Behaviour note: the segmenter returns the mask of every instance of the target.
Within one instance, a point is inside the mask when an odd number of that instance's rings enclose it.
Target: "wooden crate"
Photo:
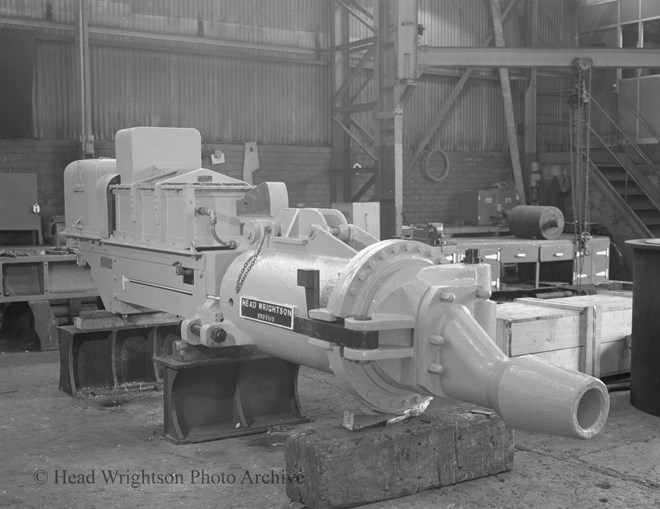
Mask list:
[[[565,368],[583,372],[598,377],[630,372],[630,347],[629,336],[632,330],[632,292],[603,291],[599,294],[551,299],[520,298],[514,302],[499,304],[497,308],[497,345],[508,355],[512,357],[528,354],[533,354]]]

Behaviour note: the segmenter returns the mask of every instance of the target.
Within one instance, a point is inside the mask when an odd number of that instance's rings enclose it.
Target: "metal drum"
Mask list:
[[[634,250],[633,291],[632,335],[631,370],[631,402],[633,406],[649,414],[660,416],[660,310],[657,305],[660,298],[660,239],[646,239],[626,241]]]
[[[507,215],[507,223],[512,234],[517,237],[522,238],[534,238],[552,240],[558,238],[563,231],[564,223],[564,218],[562,213],[558,208],[550,206],[533,206],[521,205],[513,208]]]

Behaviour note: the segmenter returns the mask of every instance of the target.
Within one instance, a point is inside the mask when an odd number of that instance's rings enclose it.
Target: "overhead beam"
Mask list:
[[[611,48],[555,48],[547,49],[535,48],[489,47],[485,48],[465,47],[436,47],[426,46],[420,48],[418,54],[418,68],[422,72],[429,67],[457,67],[490,68],[499,67],[522,68],[551,68],[570,67],[575,58],[588,58],[592,60],[592,66],[600,68],[660,68],[660,51],[655,49]]]

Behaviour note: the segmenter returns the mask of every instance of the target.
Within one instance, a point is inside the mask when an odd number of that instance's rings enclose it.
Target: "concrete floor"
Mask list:
[[[175,446],[153,435],[163,426],[160,394],[106,398],[75,399],[58,391],[59,361],[57,352],[0,352],[0,507],[20,508],[195,507],[248,508],[301,508],[287,499],[284,485],[249,482],[247,475],[281,473],[285,466],[283,445],[288,435],[308,427],[336,425],[342,414],[346,399],[331,376],[303,369],[299,388],[303,410],[314,422],[283,431],[207,443]],[[510,472],[367,506],[383,508],[606,508],[660,508],[660,419],[637,410],[630,405],[628,392],[612,393],[612,407],[606,429],[596,438],[586,442],[517,432],[514,470]],[[140,474],[143,470],[149,474],[182,474],[185,482],[175,485],[131,484],[117,480],[114,484],[103,480],[103,471]],[[61,484],[63,471],[84,483]],[[199,475],[194,485],[190,476]],[[200,483],[205,472],[207,484]]]

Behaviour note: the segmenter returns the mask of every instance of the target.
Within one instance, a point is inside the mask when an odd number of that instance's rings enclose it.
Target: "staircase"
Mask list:
[[[658,161],[654,161],[602,108],[591,96],[592,111],[601,114],[616,130],[620,143],[615,145],[608,143],[590,126],[592,138],[598,141],[599,147],[592,150],[592,160],[590,161],[591,175],[595,184],[626,221],[636,234],[647,237],[660,237],[660,165]],[[658,138],[651,126],[645,124],[646,128]],[[645,122],[640,116],[640,121]]]

